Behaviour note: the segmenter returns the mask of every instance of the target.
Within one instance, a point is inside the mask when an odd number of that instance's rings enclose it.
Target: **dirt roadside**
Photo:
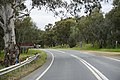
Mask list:
[[[105,56],[113,58],[120,59],[120,52],[109,52],[97,51],[85,50],[81,50],[81,52],[84,52],[97,55],[101,56]]]

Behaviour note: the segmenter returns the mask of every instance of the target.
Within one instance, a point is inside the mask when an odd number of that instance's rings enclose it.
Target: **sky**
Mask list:
[[[33,23],[34,21],[39,29],[44,30],[45,25],[50,24],[48,23],[54,24],[55,22],[60,20],[60,17],[54,17],[54,14],[51,12],[46,11],[42,8],[43,9],[39,10],[36,8],[32,10],[30,14],[31,19],[32,17]],[[113,6],[112,5],[112,0],[110,0],[109,4],[104,2],[100,3],[102,4],[102,12],[107,13],[111,10]],[[27,0],[25,3],[25,4],[28,8],[29,10],[31,7],[31,0]],[[83,11],[81,14],[82,15],[84,15]]]

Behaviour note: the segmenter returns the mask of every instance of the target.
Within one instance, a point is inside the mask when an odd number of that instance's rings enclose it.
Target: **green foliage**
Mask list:
[[[76,26],[75,25],[75,19],[71,18],[66,18],[68,19],[63,19],[60,21],[56,22],[54,26],[51,24],[46,25],[45,28],[45,32],[43,32],[43,38],[42,36],[43,41],[41,41],[45,43],[43,44],[50,47],[53,47],[59,45],[63,45],[68,44],[69,40],[69,35],[70,37],[72,27]]]
[[[54,29],[54,31],[56,35],[55,34],[56,38],[56,44],[62,45],[60,44],[68,44],[69,37],[71,33],[71,28],[75,26],[75,20],[71,18],[67,18],[69,19],[66,19],[56,22]]]
[[[116,41],[118,41],[118,45],[120,45],[120,3],[115,6],[114,7],[107,15],[106,13],[106,18],[109,22],[110,23],[106,26],[109,26],[109,30],[108,28],[109,32],[109,38],[108,42],[110,45],[110,47],[114,47],[114,49],[116,45]],[[116,1],[118,0],[114,0]]]
[[[40,39],[42,32],[39,28],[38,30],[35,23],[34,24],[30,17],[24,17],[26,18],[16,20],[15,24],[16,30],[16,37],[17,43],[35,43],[36,44],[40,42]]]
[[[79,13],[84,6],[85,12],[86,13],[91,13],[92,9],[96,8],[96,7],[100,9],[101,8],[101,4],[99,3],[103,0],[73,0],[69,1],[59,0],[32,0],[32,5],[38,7],[40,10],[44,5],[46,8],[46,9],[51,11],[55,13],[55,15],[63,14],[61,15],[64,16],[66,15],[66,13],[72,14],[70,15],[74,16],[78,16]],[[57,9],[60,8],[60,10]]]
[[[0,61],[3,61],[4,56],[4,52],[2,51],[0,51]]]
[[[75,33],[72,33],[69,38],[68,43],[69,47],[71,48],[76,46],[76,42]]]

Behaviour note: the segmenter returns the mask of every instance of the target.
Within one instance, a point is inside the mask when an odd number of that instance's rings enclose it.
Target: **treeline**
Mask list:
[[[99,9],[95,8],[89,15],[80,17],[81,18],[72,18],[62,19],[62,20],[55,23],[55,25],[50,24],[46,25],[45,29],[44,38],[43,38],[45,43],[44,44],[51,47],[54,46],[60,45],[64,45],[68,44],[71,47],[75,47],[78,42],[82,48],[82,43],[91,44],[91,45],[93,48],[96,44],[98,48],[113,48],[120,47],[120,5],[114,3],[114,7],[110,12],[105,15],[103,15],[103,14]]]

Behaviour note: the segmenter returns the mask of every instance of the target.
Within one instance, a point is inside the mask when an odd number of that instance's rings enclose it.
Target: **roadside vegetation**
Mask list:
[[[119,49],[115,49],[105,48],[100,49],[98,48],[84,48],[74,47],[71,49],[78,50],[83,50],[96,51],[109,52],[120,52],[120,47]],[[70,49],[70,48],[69,47],[69,49]]]
[[[109,52],[120,52],[120,48],[99,48],[96,44],[96,47],[92,47],[91,44],[85,44],[85,42],[81,48],[79,44],[72,48],[69,47],[69,45],[62,45],[64,46],[59,45],[54,47],[50,47],[50,48],[55,49],[66,49],[75,50],[79,50],[84,51],[82,50],[91,51],[96,51]]]
[[[26,65],[21,67],[21,68],[15,70],[4,75],[0,76],[0,80],[19,80],[20,78],[25,76],[36,69],[41,66],[45,63],[46,59],[47,56],[45,52],[35,49],[30,49],[26,55],[26,53],[22,53],[20,56],[20,60],[21,60],[25,59],[24,60],[29,56],[31,56],[35,54],[35,53],[39,53],[41,55],[39,56],[38,57],[38,58],[29,64]]]

